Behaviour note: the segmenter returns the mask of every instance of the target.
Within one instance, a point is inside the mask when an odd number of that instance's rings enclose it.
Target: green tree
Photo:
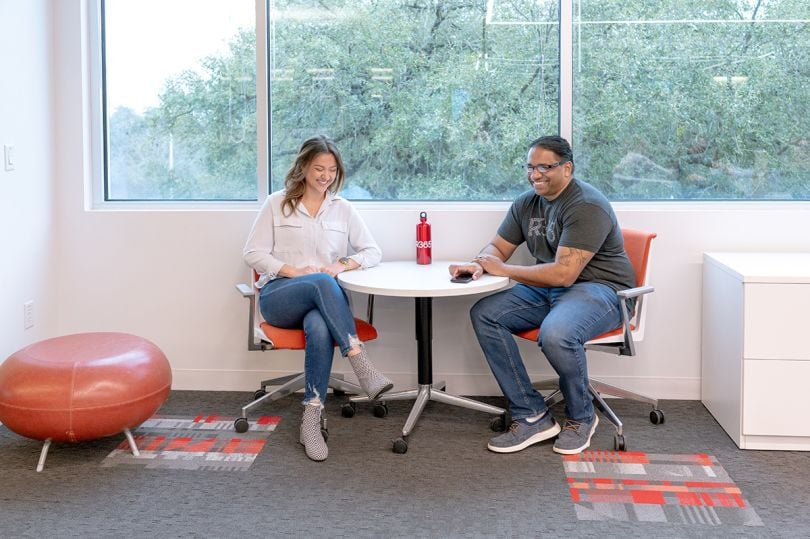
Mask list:
[[[808,27],[805,23],[770,23],[775,19],[808,20],[810,5],[797,1],[733,0],[625,3],[614,0],[586,1],[577,33],[577,50],[582,51],[575,73],[575,141],[583,162],[582,172],[614,199],[689,199],[808,198],[807,137],[810,118]]]
[[[350,169],[350,181],[379,199],[508,199],[526,187],[518,168],[524,158],[526,143],[539,132],[557,132],[557,24],[535,24],[504,28],[485,24],[486,0],[362,1],[329,2],[334,9],[322,11],[321,22],[279,22],[275,28],[275,73],[281,76],[272,84],[273,128],[272,146],[275,157],[292,153],[303,138],[317,132],[326,132],[338,142]],[[543,12],[534,4],[526,11],[503,14],[543,23],[557,20],[556,7]],[[274,162],[274,178],[281,178],[290,161],[279,159]],[[280,11],[304,5],[300,1],[275,4]],[[312,8],[321,3],[305,3]]]
[[[528,187],[520,170],[529,140],[558,131],[559,83],[558,2],[514,0],[274,0],[270,28],[270,136],[272,188],[278,189],[302,139],[321,132],[336,139],[347,163],[350,197],[379,199],[508,200]],[[810,4],[802,0],[664,0],[656,2],[627,2],[623,0],[580,0],[574,3],[574,144],[578,176],[595,184],[614,199],[805,199],[810,197],[808,134],[810,126],[810,31]],[[115,178],[114,198],[253,199],[256,182],[255,34],[244,30],[233,37],[226,53],[205,58],[199,67],[167,80],[158,105],[141,116],[128,109],[117,110],[109,120],[109,163]]]
[[[255,199],[257,177],[255,31],[241,31],[231,41],[226,54],[203,58],[200,70],[188,70],[166,81],[157,107],[148,109],[142,117],[134,118],[131,110],[119,109],[110,117],[110,150],[111,172],[115,173],[115,185],[126,185],[126,194],[120,198],[203,200],[232,199]]]

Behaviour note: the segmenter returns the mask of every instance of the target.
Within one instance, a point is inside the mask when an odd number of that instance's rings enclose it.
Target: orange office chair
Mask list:
[[[647,284],[648,264],[652,241],[657,234],[629,228],[622,228],[625,250],[635,271],[636,279],[636,287],[618,292],[621,299],[622,325],[585,343],[585,349],[607,352],[625,356],[636,356],[635,343],[643,341],[646,312],[643,297],[655,289]],[[614,446],[617,451],[626,451],[626,444],[622,422],[601,396],[605,394],[651,404],[653,409],[650,413],[650,421],[654,424],[664,423],[664,414],[658,407],[658,400],[590,379],[589,390],[593,397],[595,405],[615,427]],[[547,405],[551,406],[563,400],[562,392],[555,385],[557,378],[535,382],[534,388],[543,389],[556,388],[545,400]],[[540,328],[515,334],[516,336],[536,342],[540,333]],[[627,307],[630,298],[637,298],[634,313]]]
[[[282,350],[305,350],[305,338],[303,329],[285,329],[274,326],[261,319],[257,309],[258,291],[252,286],[243,283],[236,285],[237,290],[249,301],[248,334],[248,351]],[[248,411],[263,402],[277,400],[303,388],[305,383],[305,374],[302,372],[276,378],[261,381],[260,388],[254,394],[254,400],[242,407],[240,416],[234,422],[235,431],[242,434],[250,428],[247,416]],[[368,322],[355,317],[358,338],[364,343],[377,338],[377,332],[371,323],[373,312],[373,296],[370,294],[368,302]],[[358,385],[345,381],[342,375],[332,373],[328,384],[336,396],[347,393],[364,394]],[[387,416],[387,406],[382,400],[374,403],[374,416],[381,417]],[[342,416],[347,417],[354,415],[354,403],[346,403],[342,408]],[[270,392],[266,389],[270,386],[279,386]],[[254,283],[259,275],[253,272]],[[325,427],[322,434],[327,435]]]

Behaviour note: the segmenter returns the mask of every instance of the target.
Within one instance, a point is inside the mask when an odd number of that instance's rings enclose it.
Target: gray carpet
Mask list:
[[[762,527],[669,523],[582,521],[576,518],[560,456],[546,442],[509,456],[487,452],[489,415],[430,402],[410,440],[407,455],[393,454],[390,442],[399,435],[411,402],[391,402],[388,418],[375,418],[368,406],[360,405],[354,418],[342,418],[337,397],[327,403],[330,456],[324,463],[309,462],[297,440],[300,397],[294,395],[263,407],[256,415],[280,415],[283,419],[248,472],[233,472],[101,467],[102,460],[123,440],[123,436],[83,443],[53,445],[43,473],[34,472],[41,445],[0,427],[0,531],[1,537],[226,537],[297,536],[336,537],[808,537],[810,521],[806,511],[810,481],[810,452],[739,451],[702,405],[694,401],[663,401],[666,423],[656,426],[649,423],[647,405],[611,401],[625,422],[628,451],[681,454],[707,453],[716,457],[764,523]],[[174,391],[158,413],[172,415],[222,414],[234,418],[250,393]],[[613,450],[613,428],[604,420],[592,441],[592,449]],[[500,406],[500,399],[487,399]]]

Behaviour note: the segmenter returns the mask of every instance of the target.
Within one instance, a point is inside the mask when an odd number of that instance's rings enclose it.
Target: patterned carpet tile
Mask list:
[[[280,422],[280,416],[263,416],[249,423],[248,432],[239,435],[234,431],[232,418],[213,415],[200,415],[195,417],[155,416],[145,422],[132,433],[139,450],[140,456],[133,455],[128,442],[124,441],[103,460],[102,467],[133,466],[154,469],[211,470],[222,471],[247,471],[265,446],[266,440]]]
[[[651,454],[636,452],[586,451],[578,455],[564,456],[563,462],[578,520],[611,520],[649,522],[676,522],[686,524],[763,526],[761,520],[716,458],[705,454],[681,455]]]

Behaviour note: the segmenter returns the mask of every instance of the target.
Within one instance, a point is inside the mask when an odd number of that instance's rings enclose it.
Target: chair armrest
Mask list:
[[[243,297],[250,297],[254,296],[254,292],[251,286],[245,283],[241,283],[236,285],[237,290],[240,292]]]
[[[264,350],[268,347],[261,342],[261,338],[257,336],[258,328],[255,327],[256,319],[256,299],[257,295],[252,286],[244,283],[235,285],[242,297],[249,300],[248,335],[248,350]],[[271,341],[270,348],[274,347]]]
[[[624,299],[633,298],[645,294],[650,293],[654,291],[654,287],[650,286],[641,286],[643,287],[638,287],[620,291],[616,293],[620,297]]]
[[[615,349],[615,353],[622,355],[635,356],[635,344],[632,338],[631,320],[636,310],[642,308],[643,296],[654,291],[654,287],[650,286],[642,286],[616,292],[620,300],[620,306],[622,318],[623,338],[623,344]],[[635,305],[630,301],[636,298],[640,298],[635,301]]]

